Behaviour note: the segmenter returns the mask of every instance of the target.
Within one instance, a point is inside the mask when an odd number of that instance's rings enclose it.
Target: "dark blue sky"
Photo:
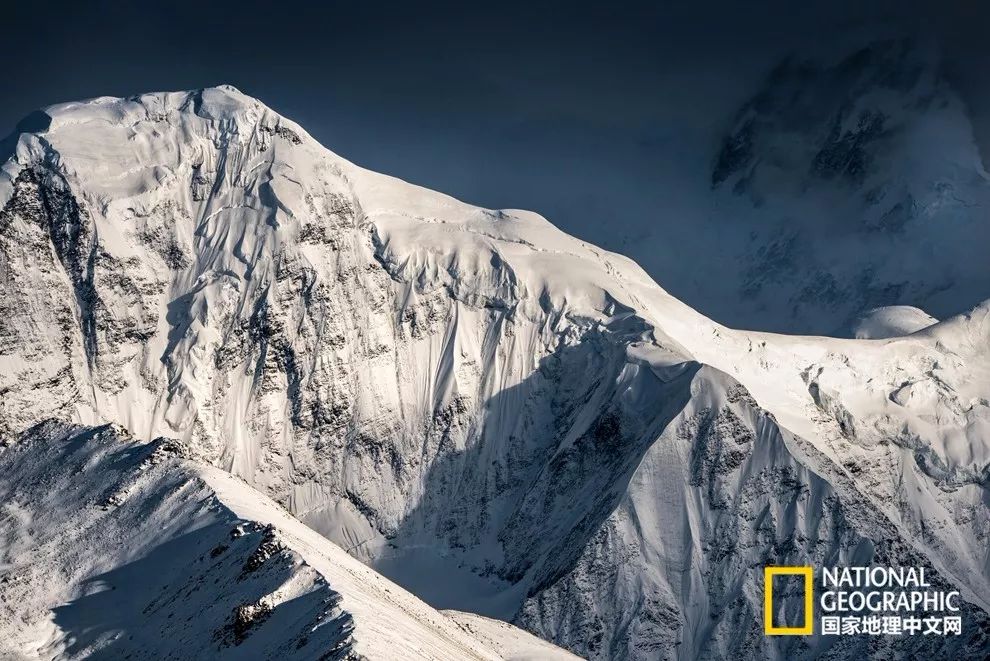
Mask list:
[[[982,101],[990,65],[981,32],[988,14],[978,3],[732,1],[716,2],[604,3],[312,3],[272,2],[126,3],[20,3],[4,9],[3,50],[6,66],[0,94],[0,127],[10,128],[30,110],[59,101],[230,83],[297,121],[333,151],[357,163],[492,208],[533,208],[566,230],[620,252],[637,236],[612,231],[613,226],[642,227],[643,240],[663,240],[649,228],[673,218],[689,224],[695,210],[687,191],[704,191],[719,137],[736,110],[775,62],[789,50],[829,41],[864,24],[897,23],[909,29],[933,30],[951,47],[976,114],[989,116]],[[651,267],[655,276],[677,294],[677,276]]]

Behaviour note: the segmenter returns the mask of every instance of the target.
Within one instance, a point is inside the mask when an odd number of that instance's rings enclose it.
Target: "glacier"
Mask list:
[[[565,234],[532,211],[481,209],[351,164],[318,144],[303,128],[230,86],[60,104],[33,115],[4,146],[0,196],[0,460],[15,466],[26,435],[66,436],[60,424],[95,430],[109,424],[138,439],[168,438],[193,452],[202,470],[288,512],[279,529],[296,521],[437,608],[464,611],[458,630],[500,635],[496,617],[587,658],[844,658],[866,654],[926,656],[987,653],[990,513],[986,499],[990,446],[990,302],[903,335],[871,340],[794,336],[729,329],[672,297],[632,261]],[[922,565],[935,580],[963,591],[967,636],[947,638],[765,638],[761,622],[763,565]],[[0,484],[16,481],[19,469],[7,468]],[[27,634],[16,623],[7,633],[15,642]]]

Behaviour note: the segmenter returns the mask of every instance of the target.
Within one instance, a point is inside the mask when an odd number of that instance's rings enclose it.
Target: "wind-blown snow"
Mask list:
[[[115,421],[140,438],[177,437],[206,461],[242,479],[331,540],[438,606],[520,622],[530,631],[590,658],[803,657],[867,653],[859,639],[763,637],[760,622],[763,564],[918,563],[963,591],[977,632],[988,607],[986,473],[990,460],[990,312],[987,304],[906,337],[865,341],[741,332],[718,325],[666,293],[631,261],[570,237],[533,212],[480,209],[350,164],[313,141],[303,129],[230,87],[59,105],[46,110],[49,126],[20,136],[0,180],[0,433],[7,438],[50,416],[91,425]],[[884,641],[890,654],[964,654],[987,649],[985,636],[905,639]]]

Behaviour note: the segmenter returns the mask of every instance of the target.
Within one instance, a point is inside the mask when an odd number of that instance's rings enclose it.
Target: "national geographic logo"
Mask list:
[[[766,566],[764,570],[764,625],[765,635],[811,635],[813,631],[813,611],[814,601],[813,568],[809,566]],[[803,577],[804,597],[803,622],[798,626],[775,626],[773,618],[774,610],[773,585],[775,576],[794,576],[794,575]]]
[[[813,566],[766,566],[764,570],[764,631],[767,636],[796,635],[801,636],[814,635],[815,603],[821,612],[819,634],[824,636],[841,635],[924,635],[960,635],[962,627],[959,591],[935,589],[929,581],[924,567],[822,567],[817,602]],[[794,603],[798,591],[793,588],[794,576],[802,580],[800,621],[785,622],[775,621],[775,617],[797,619]],[[791,589],[785,591],[779,584],[775,598],[775,579],[780,577],[791,582]],[[785,601],[790,602],[790,608],[782,608]]]

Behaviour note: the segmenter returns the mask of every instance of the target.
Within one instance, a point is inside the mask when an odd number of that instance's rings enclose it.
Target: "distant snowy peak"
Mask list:
[[[948,111],[950,105],[959,103],[941,75],[937,53],[907,38],[874,42],[838,59],[787,57],[771,72],[764,85],[739,112],[734,129],[724,140],[712,173],[713,186],[732,185],[735,192],[749,194],[758,205],[766,195],[779,195],[781,190],[762,190],[765,185],[779,185],[782,177],[808,188],[827,181],[858,187],[889,175],[890,158],[910,147],[899,139],[927,114]],[[863,202],[876,203],[881,192],[866,186]]]
[[[893,38],[850,48],[841,55],[791,56],[776,66],[758,91],[740,109],[715,158],[711,174],[712,187],[751,203],[751,209],[741,209],[735,224],[752,228],[749,244],[742,250],[741,297],[781,329],[812,327],[822,333],[872,307],[903,304],[925,307],[941,318],[962,312],[990,294],[990,270],[974,245],[990,245],[990,221],[986,213],[990,191],[966,108],[945,77],[937,46],[917,39]]]

